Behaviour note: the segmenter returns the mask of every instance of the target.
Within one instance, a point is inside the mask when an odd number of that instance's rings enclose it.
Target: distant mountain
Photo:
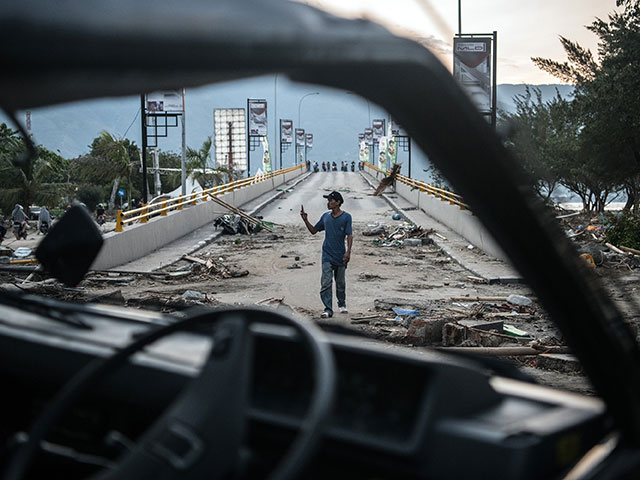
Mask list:
[[[218,108],[246,108],[247,98],[259,98],[268,101],[269,138],[273,157],[280,166],[280,151],[272,151],[278,148],[278,134],[275,119],[292,119],[296,128],[301,126],[314,135],[314,147],[308,153],[309,161],[358,161],[357,135],[375,118],[387,118],[386,112],[375,104],[349,92],[313,85],[294,83],[280,75],[260,77],[186,90],[186,117],[187,145],[197,149],[209,135],[213,135],[213,109]],[[92,141],[103,129],[117,136],[129,138],[140,146],[140,97],[128,97],[97,100],[43,108],[32,111],[32,133],[36,142],[68,158],[76,157],[87,152]],[[515,111],[514,96],[525,92],[525,85],[506,85],[498,85],[498,107],[508,112]],[[423,170],[429,166],[426,156],[416,146],[412,149],[412,177],[429,180]],[[181,131],[179,127],[169,129],[167,138],[159,139],[159,149],[180,152]],[[570,95],[572,87],[565,85],[537,85],[541,90],[545,101],[555,96],[556,87],[564,97]],[[255,172],[261,161],[261,146],[251,154],[251,173]],[[291,166],[294,162],[293,148],[289,148],[283,155],[282,166]],[[406,163],[407,153],[399,149],[399,160]],[[24,121],[24,112],[19,112],[19,118]],[[0,114],[0,122],[7,120]],[[316,92],[320,95],[307,95]]]

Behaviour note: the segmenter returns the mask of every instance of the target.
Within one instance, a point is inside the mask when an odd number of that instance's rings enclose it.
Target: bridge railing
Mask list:
[[[434,186],[428,183],[411,178],[401,174],[396,174],[396,180],[409,186],[413,189],[417,189],[420,191],[436,197],[443,201],[447,201],[452,205],[456,205],[463,210],[469,210],[469,206],[466,204],[461,196],[445,189]],[[378,173],[386,173],[374,165],[366,162],[364,166]]]
[[[195,205],[198,201],[202,202],[207,201],[209,195],[216,197],[245,187],[269,180],[275,177],[300,169],[305,168],[305,163],[267,173],[263,173],[224,184],[215,186],[211,188],[172,198],[165,199],[161,196],[155,199],[139,208],[126,211],[118,210],[117,214],[115,232],[122,232],[125,226],[136,222],[147,223],[149,219],[158,216],[165,216],[171,211],[178,210],[182,210],[184,206],[191,205]]]

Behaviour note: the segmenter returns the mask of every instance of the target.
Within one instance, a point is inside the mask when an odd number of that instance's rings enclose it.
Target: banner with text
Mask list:
[[[385,120],[383,119],[374,119],[372,122],[373,137],[374,141],[378,142],[381,137],[385,135]]]
[[[267,136],[267,102],[264,100],[257,100],[249,99],[248,102],[249,126],[249,136]]]
[[[454,58],[453,69],[454,77],[468,94],[480,112],[487,113],[491,111],[491,49],[492,37],[486,37],[460,38],[456,37],[454,40]]]
[[[280,140],[282,144],[289,144],[293,143],[293,120],[280,120],[281,132],[281,140]]]
[[[184,110],[182,89],[178,89],[174,90],[168,90],[152,92],[146,95],[146,108],[148,113],[166,113],[170,112],[175,113],[182,113]]]

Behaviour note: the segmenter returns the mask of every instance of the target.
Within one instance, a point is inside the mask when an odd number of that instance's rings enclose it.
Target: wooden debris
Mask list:
[[[471,354],[493,356],[513,356],[536,355],[542,353],[531,347],[439,347],[438,350],[445,352],[470,353]]]
[[[499,356],[521,356],[538,355],[544,353],[570,353],[568,347],[560,346],[557,347],[551,346],[545,348],[537,347],[523,346],[521,347],[439,347],[438,350],[445,352],[453,352],[468,353],[480,355]]]
[[[479,277],[478,276],[468,275],[467,278],[472,281],[479,283],[488,283],[488,282],[485,278]]]
[[[366,315],[355,317],[351,317],[351,319],[352,321],[357,320],[362,320],[376,318],[378,318],[382,315],[378,314],[374,314],[370,315]]]
[[[476,302],[480,301],[495,302],[506,302],[508,297],[452,297],[448,300],[462,302]]]
[[[605,245],[607,247],[614,252],[620,254],[624,254],[626,253],[619,248],[615,246],[610,243],[606,242]]]
[[[640,250],[639,250],[624,246],[620,245],[618,248],[623,251],[629,253],[636,255],[640,255]]]
[[[389,175],[381,180],[375,192],[374,191],[374,196],[379,196],[388,186],[392,184],[395,179],[396,175],[399,171],[402,164],[397,163],[393,167]]]
[[[479,333],[486,334],[510,340],[515,342],[520,338],[527,338],[525,337],[517,337],[510,335],[505,334],[496,332],[489,330],[484,330],[472,327],[456,322],[451,322],[457,325],[461,326],[470,331]]]
[[[188,255],[183,255],[183,257],[182,258],[188,261],[196,263],[207,266],[207,261],[204,260],[197,257],[195,257]]]
[[[256,302],[254,303],[257,305],[273,304],[276,303],[280,304],[284,302],[285,297],[284,296],[279,298],[275,297],[272,297],[266,298]]]
[[[441,239],[446,241],[447,239],[447,238],[440,234],[436,232],[434,232],[434,236],[435,235]]]
[[[234,213],[244,218],[255,225],[259,225],[266,230],[273,233],[273,230],[263,222],[249,215],[235,207],[231,205],[216,197],[210,193],[208,193],[209,197],[215,202],[229,210]]]

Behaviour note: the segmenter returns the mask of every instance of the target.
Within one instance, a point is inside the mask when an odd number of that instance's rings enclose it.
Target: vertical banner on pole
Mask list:
[[[284,120],[280,120],[281,130],[281,143],[285,144],[289,144],[293,143],[293,120],[288,120],[282,119]]]
[[[492,109],[491,66],[491,53],[492,37],[460,36],[454,38],[454,54],[453,71],[454,77],[468,94],[474,104],[481,113],[487,114],[491,113]]]
[[[267,136],[267,102],[264,100],[255,100],[249,99],[249,134],[252,136]]]
[[[305,130],[297,128],[295,130],[295,144],[296,148],[297,156],[296,164],[304,162],[304,150],[306,141],[305,134]]]
[[[372,122],[372,134],[374,142],[377,143],[381,137],[385,135],[385,120],[383,119],[374,119]]]
[[[387,145],[388,137],[382,135],[379,139],[378,168],[384,172],[388,172],[390,169],[388,165],[387,158]]]
[[[271,158],[271,153],[269,147],[268,138],[265,136],[261,137],[263,148],[263,173],[269,173],[272,171]]]
[[[373,145],[373,130],[370,128],[365,128],[364,133],[364,138],[365,144],[369,146]]]

